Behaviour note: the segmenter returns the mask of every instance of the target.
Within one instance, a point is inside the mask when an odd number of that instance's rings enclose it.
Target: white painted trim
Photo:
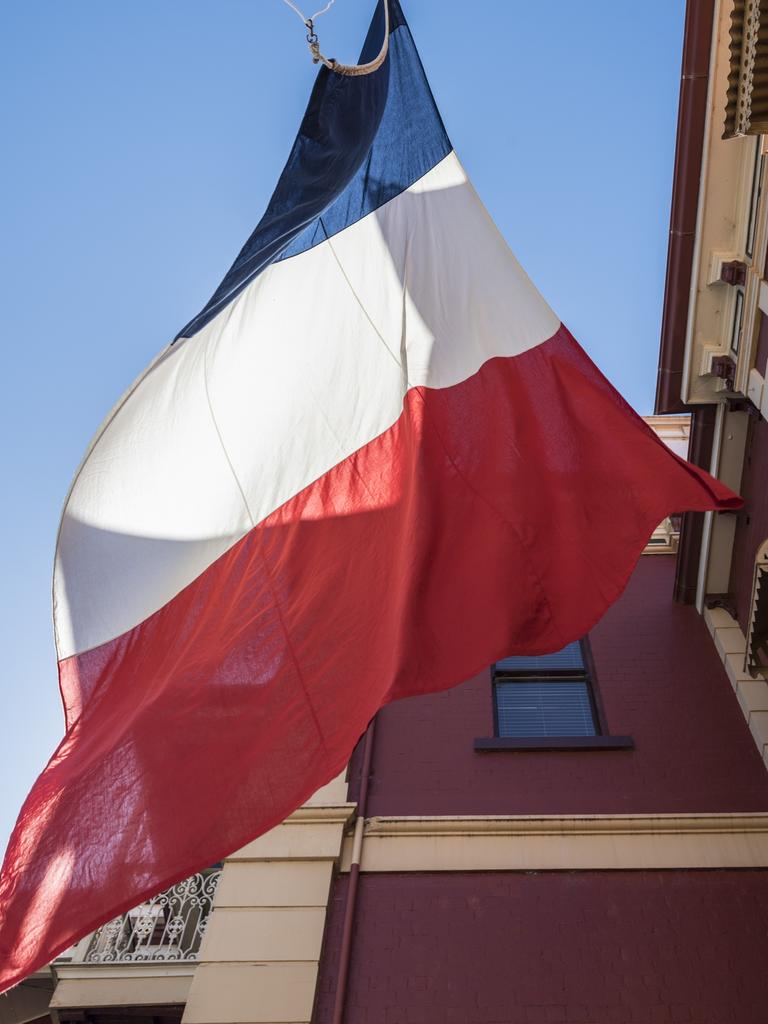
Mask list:
[[[754,366],[749,373],[747,388],[747,397],[758,410],[762,409],[763,401],[763,396],[765,385],[765,381],[763,376]]]
[[[356,808],[356,803],[344,803],[332,806],[319,806],[303,805],[286,818],[282,825],[324,823],[333,823],[346,824],[350,819]]]
[[[119,963],[54,963],[58,980],[85,979],[123,979],[127,977],[134,979],[154,977],[193,977],[197,965],[197,961],[183,961],[175,963],[166,961],[157,963],[136,961]]]
[[[517,816],[495,815],[379,816],[366,819],[366,837],[414,835],[429,836],[466,836],[599,835],[682,834],[687,835],[749,833],[768,834],[768,811],[754,813],[664,814],[521,815]]]

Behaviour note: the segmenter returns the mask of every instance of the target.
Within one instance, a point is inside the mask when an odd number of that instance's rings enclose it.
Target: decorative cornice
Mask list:
[[[732,833],[768,833],[768,813],[746,814],[663,814],[508,816],[499,815],[398,817],[372,817],[366,821],[365,836],[476,836],[629,835],[647,834],[662,835],[678,834],[689,835]]]
[[[282,822],[287,825],[301,824],[328,823],[346,824],[354,815],[357,806],[354,802],[336,805],[318,806],[305,805],[300,807]]]
[[[149,962],[145,961],[110,963],[90,963],[86,962],[70,963],[56,961],[53,966],[57,980],[89,979],[129,979],[168,977],[192,977],[197,966],[197,960],[173,963],[168,961]]]
[[[605,870],[727,869],[768,868],[768,813],[734,814],[642,814],[602,815],[374,817],[366,820],[361,865],[362,872]],[[346,840],[342,855],[342,871],[349,870],[351,843]]]

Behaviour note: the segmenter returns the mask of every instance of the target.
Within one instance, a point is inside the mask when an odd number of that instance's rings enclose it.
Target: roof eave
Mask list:
[[[710,58],[716,0],[688,0],[686,9],[669,237],[655,407],[655,414],[677,413],[688,409],[681,396],[694,250],[706,120]]]

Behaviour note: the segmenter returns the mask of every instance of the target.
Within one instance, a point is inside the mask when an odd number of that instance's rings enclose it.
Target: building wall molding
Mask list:
[[[401,817],[373,817],[366,821],[366,837],[414,835],[428,836],[461,835],[473,836],[502,835],[524,836],[533,835],[604,835],[677,834],[692,835],[742,832],[768,833],[768,812],[744,814],[658,814],[509,816],[493,815]]]
[[[352,803],[345,803],[339,806],[323,807],[302,806],[292,813],[282,824],[287,825],[299,825],[319,823],[336,823],[345,824],[355,810],[356,804]]]
[[[139,979],[163,977],[184,978],[191,979],[196,969],[196,961],[175,963],[163,962],[136,962],[120,963],[84,963],[61,965],[56,965],[55,972],[57,981],[64,981],[86,979],[90,980]]]
[[[490,816],[378,817],[366,820],[361,870],[365,872],[531,870],[650,870],[680,868],[768,868],[768,813],[737,814]],[[342,871],[348,870],[351,848],[347,839],[342,856]]]
[[[159,1005],[183,1005],[187,1000],[195,971],[195,965],[191,963],[185,972],[169,970],[167,965],[155,971],[147,969],[150,965],[127,964],[123,967],[106,970],[100,965],[68,967],[63,971],[57,971],[58,982],[50,1003],[51,1009]]]

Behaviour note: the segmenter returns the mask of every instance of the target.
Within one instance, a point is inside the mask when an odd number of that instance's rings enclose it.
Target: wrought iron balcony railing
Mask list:
[[[60,959],[73,963],[118,963],[170,961],[196,961],[222,869],[217,867],[191,876],[100,927],[87,940],[70,950]]]

